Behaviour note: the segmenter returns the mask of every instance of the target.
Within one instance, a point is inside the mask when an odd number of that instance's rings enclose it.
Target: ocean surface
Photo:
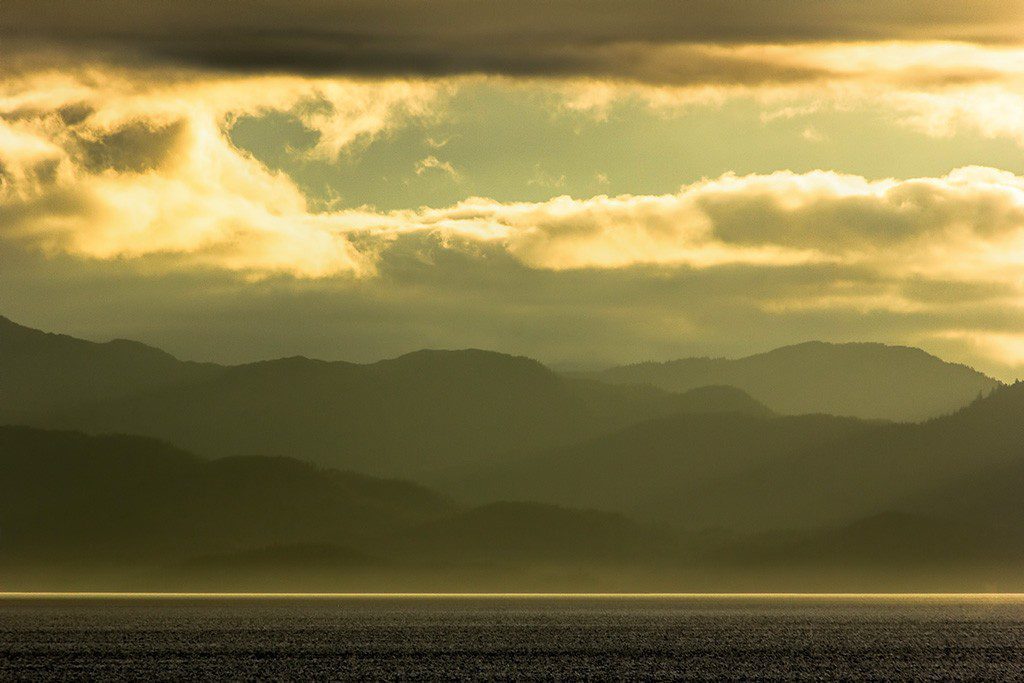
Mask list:
[[[600,597],[150,597],[138,596],[48,597],[0,596],[0,680],[73,679],[358,679],[623,679],[922,679],[1024,679],[1024,598],[1016,597]]]

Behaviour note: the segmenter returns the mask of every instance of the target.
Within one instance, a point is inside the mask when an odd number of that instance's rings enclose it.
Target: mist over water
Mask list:
[[[1024,598],[964,596],[952,597],[520,597],[502,597],[309,597],[185,598],[121,597],[3,598],[0,603],[0,676],[5,681],[47,677],[85,679],[297,679],[606,678],[687,679],[868,678],[1013,679],[1024,674]]]

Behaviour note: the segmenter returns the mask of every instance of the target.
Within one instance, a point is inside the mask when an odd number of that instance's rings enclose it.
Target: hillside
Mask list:
[[[909,581],[934,574],[953,587],[960,576],[1006,578],[1024,555],[1024,519],[1018,502],[1024,481],[1024,383],[997,387],[952,413],[920,422],[895,422],[818,414],[778,415],[741,388],[711,384],[676,393],[656,387],[558,375],[532,359],[478,350],[422,351],[366,365],[295,357],[231,367],[185,363],[152,348],[129,342],[97,344],[27,329],[6,321],[0,327],[2,368],[6,418],[106,435],[13,426],[0,427],[0,566],[63,585],[52,573],[92,566],[97,587],[104,584],[101,565],[123,580],[131,564],[149,567],[145,585],[162,586],[168,576],[181,585],[309,588],[424,589],[507,586],[567,589],[643,586],[761,589],[839,577],[861,587],[884,586],[893,570]],[[399,475],[433,487],[341,470]]]
[[[113,561],[156,561],[288,543],[333,543],[347,546],[364,545],[383,535],[449,513],[453,507],[445,498],[413,484],[324,469],[289,458],[241,457],[207,460],[149,438],[122,436],[91,436],[70,432],[54,432],[21,427],[0,427],[0,526],[3,530],[4,557],[103,559]]]
[[[529,564],[537,561],[570,563],[639,561],[642,565],[658,558],[675,558],[679,551],[679,538],[638,523],[620,514],[525,502],[499,502],[486,504],[431,521],[401,533],[396,540],[395,548],[400,554],[442,562]]]
[[[661,566],[679,555],[674,537],[614,514],[522,503],[494,503],[475,508],[462,507],[418,485],[322,468],[288,458],[244,457],[204,459],[151,438],[113,435],[97,436],[19,427],[0,427],[0,526],[3,530],[1,561],[5,585],[49,590],[97,586],[107,590],[141,586],[268,589],[289,586],[309,590],[311,586],[404,589],[414,586],[451,586],[465,576],[492,587],[514,575],[546,577],[553,567],[571,577],[609,565]]]
[[[999,389],[954,414],[918,424],[896,424],[823,416],[681,415],[655,419],[573,445],[537,452],[503,465],[483,465],[463,471],[438,484],[454,494],[475,499],[501,498],[605,509],[694,530],[716,528],[738,531],[819,527],[841,524],[889,509],[920,492],[996,471],[1024,454],[1024,434],[1019,417],[1024,414],[1024,383]]]
[[[149,438],[57,432],[0,426],[0,526],[4,531],[0,562],[7,589],[358,590],[782,590],[800,587],[865,590],[999,586],[1019,590],[1018,566],[1024,555],[1019,497],[1024,471],[1019,455],[1003,465],[920,490],[918,494],[840,523],[826,524],[827,508],[809,517],[804,529],[769,527],[755,534],[715,532],[693,533],[638,521],[618,513],[528,502],[496,502],[464,507],[413,484],[320,468],[288,458],[240,457],[206,460]],[[748,501],[747,514],[772,516],[768,498]],[[837,433],[856,429],[856,421],[838,421],[830,428]],[[799,421],[808,418],[782,418],[764,423]],[[790,434],[791,446],[806,437]],[[785,428],[773,435],[785,440]]]
[[[612,425],[626,423],[622,416],[631,414],[629,396],[613,397],[603,413],[571,390],[569,384],[534,361],[481,351],[423,352],[366,366],[292,358],[229,368],[212,380],[145,393],[119,400],[101,401],[41,418],[37,424],[99,432],[126,432],[154,436],[204,454],[245,452],[263,454],[287,453],[325,464],[384,474],[404,476],[473,459],[495,457],[509,450],[567,443]],[[670,401],[647,402],[646,410],[669,412]]]
[[[852,419],[820,415],[773,417],[727,413],[710,415],[675,415],[651,420],[575,444],[525,455],[509,463],[480,464],[452,474],[446,482],[431,482],[457,496],[474,500],[500,499],[544,501],[548,503],[617,511],[681,528],[698,529],[709,527],[772,528],[776,521],[762,513],[756,500],[747,501],[718,490],[717,484],[793,458],[874,432],[881,426]],[[707,492],[715,487],[714,497]]]
[[[479,350],[421,351],[367,365],[295,357],[228,367],[183,363],[152,348],[128,343],[94,344],[7,324],[0,332],[0,362],[13,379],[3,381],[8,422],[97,433],[114,432],[152,436],[202,454],[287,454],[331,466],[405,477],[475,461],[502,457],[505,453],[566,444],[642,420],[683,411],[764,411],[763,407],[735,390],[717,389],[714,394],[681,396],[651,387],[610,385],[590,380],[561,377],[532,359]]]
[[[222,369],[215,365],[183,362],[162,351],[137,342],[118,340],[102,343],[95,343],[64,335],[48,333],[21,326],[0,315],[0,421],[14,422],[98,400],[128,396],[143,391],[200,381],[216,376]]]
[[[612,383],[645,383],[670,391],[679,392],[706,385],[726,385],[740,388],[775,411],[784,414],[825,413],[869,419],[916,421],[953,412],[999,386],[998,382],[966,366],[946,362],[919,349],[870,343],[835,344],[820,342],[808,342],[738,359],[696,358],[615,367],[589,376]]]

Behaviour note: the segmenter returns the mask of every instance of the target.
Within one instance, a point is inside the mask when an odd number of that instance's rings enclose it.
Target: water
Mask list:
[[[522,597],[458,598],[108,598],[22,598],[0,597],[0,680],[39,679],[302,679],[603,678],[683,679],[863,678],[1024,679],[1024,598],[832,598],[760,597],[562,598]]]

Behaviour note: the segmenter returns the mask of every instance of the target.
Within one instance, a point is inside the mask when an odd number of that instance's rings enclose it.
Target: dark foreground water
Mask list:
[[[0,679],[290,679],[615,678],[644,679],[713,678],[1024,679],[1024,600],[963,598],[888,599],[868,598],[453,598],[60,598],[0,598]]]

